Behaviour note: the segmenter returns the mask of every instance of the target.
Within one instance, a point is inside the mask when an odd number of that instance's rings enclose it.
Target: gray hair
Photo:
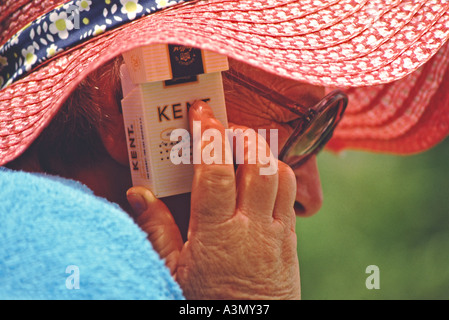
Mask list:
[[[97,129],[108,124],[108,115],[98,98],[99,92],[98,82],[107,78],[119,107],[122,96],[120,81],[120,67],[123,58],[119,57],[110,61],[89,75],[83,80],[66,101],[49,125],[22,156],[8,164],[7,167],[16,167],[25,157],[38,157],[33,161],[38,161],[38,166],[47,173],[63,175],[63,167],[80,167],[94,161],[105,151]],[[62,168],[60,164],[65,164]]]

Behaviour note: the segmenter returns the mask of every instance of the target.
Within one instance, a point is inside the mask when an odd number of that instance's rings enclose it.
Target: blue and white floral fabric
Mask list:
[[[54,56],[59,52],[73,47],[106,31],[113,29],[133,20],[165,8],[188,0],[71,0],[48,13],[31,22],[0,47],[0,90],[23,77],[33,69]]]

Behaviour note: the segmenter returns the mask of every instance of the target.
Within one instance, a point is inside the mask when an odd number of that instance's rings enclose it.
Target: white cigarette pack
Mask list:
[[[172,150],[177,150],[178,141],[170,139],[172,131],[178,129],[190,130],[188,110],[193,103],[198,100],[206,101],[212,108],[215,116],[227,128],[227,119],[221,72],[228,68],[227,58],[207,51],[178,46],[162,45],[154,45],[135,50],[124,55],[125,64],[121,68],[122,86],[124,96],[122,104],[126,132],[131,173],[134,186],[144,186],[150,188],[156,197],[160,198],[190,192],[193,178],[193,164],[175,164],[171,157]]]

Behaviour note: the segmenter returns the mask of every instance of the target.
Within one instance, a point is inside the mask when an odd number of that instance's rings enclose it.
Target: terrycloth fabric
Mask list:
[[[171,299],[184,299],[181,290],[171,276],[169,271],[152,247],[145,234],[120,207],[93,195],[91,190],[77,182],[51,176],[13,171],[0,167],[0,299]]]

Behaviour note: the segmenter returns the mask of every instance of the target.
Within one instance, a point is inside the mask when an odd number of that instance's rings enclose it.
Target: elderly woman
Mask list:
[[[143,1],[139,0],[101,1],[22,1],[1,5],[0,70],[0,152],[2,199],[7,199],[0,208],[4,239],[18,239],[0,247],[0,276],[6,285],[0,288],[0,297],[51,298],[91,298],[300,299],[299,266],[296,247],[295,216],[311,216],[321,208],[322,194],[315,156],[334,135],[328,146],[336,150],[354,148],[407,154],[424,150],[443,140],[449,129],[447,122],[448,94],[442,89],[447,82],[449,3],[438,1],[260,1]],[[262,164],[196,164],[191,194],[159,200],[146,188],[131,185],[122,110],[120,80],[121,53],[152,43],[172,43],[191,46],[218,52],[230,58],[230,70],[223,75],[229,125],[234,128],[278,129],[278,172],[264,177],[258,171]],[[81,254],[86,256],[82,263],[89,272],[80,271],[80,295],[74,296],[54,278],[55,266],[74,265]],[[31,256],[44,265],[52,265],[39,281],[27,285],[46,289],[22,291],[20,276],[31,270],[10,257]],[[225,130],[207,103],[197,101],[190,110],[190,121],[201,121],[204,127]],[[123,212],[127,212],[145,233],[152,245],[141,241],[142,233]],[[346,93],[327,89],[336,86],[348,88]],[[153,250],[163,259],[167,268],[161,265]],[[38,232],[42,224],[46,226],[46,233]],[[73,180],[79,181],[90,189],[77,185]],[[36,215],[41,218],[38,226],[34,221]],[[349,95],[350,103],[342,120]],[[95,255],[103,243],[105,250]]]

